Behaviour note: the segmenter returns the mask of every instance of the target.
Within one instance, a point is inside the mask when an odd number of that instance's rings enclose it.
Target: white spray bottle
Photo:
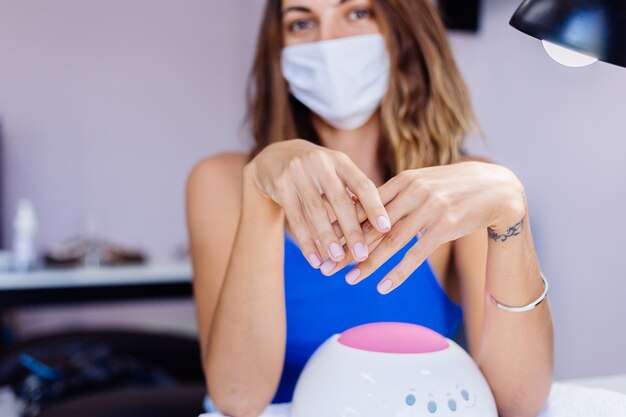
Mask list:
[[[33,268],[36,261],[35,238],[37,227],[37,221],[33,203],[29,200],[20,200],[18,203],[13,225],[14,229],[13,244],[13,262],[14,270],[18,272],[25,272]]]

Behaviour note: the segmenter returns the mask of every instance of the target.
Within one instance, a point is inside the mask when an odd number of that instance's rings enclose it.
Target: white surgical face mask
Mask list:
[[[389,59],[384,37],[380,34],[369,34],[289,46],[283,49],[281,63],[283,74],[288,83],[291,93],[301,102],[332,126],[341,130],[352,130],[363,126],[377,110],[388,88],[389,76]]]

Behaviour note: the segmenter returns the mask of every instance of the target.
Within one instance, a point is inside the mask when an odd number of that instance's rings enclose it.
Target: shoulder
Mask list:
[[[198,162],[192,169],[188,178],[188,182],[205,182],[215,178],[216,173],[220,177],[224,178],[233,175],[240,177],[248,160],[248,155],[244,153],[234,152],[223,152],[207,157]]]
[[[216,218],[224,219],[239,213],[239,208],[241,204],[241,196],[243,171],[249,157],[243,153],[230,152],[217,154],[203,159],[194,166],[188,175],[185,194],[187,214],[189,225],[193,232],[196,223],[200,223]]]
[[[193,167],[187,178],[187,193],[204,192],[210,191],[215,192],[229,193],[239,191],[244,168],[248,160],[248,155],[243,153],[233,152],[225,152],[204,158]]]
[[[495,163],[494,161],[489,159],[485,157],[473,155],[462,155],[461,158],[461,162],[478,162],[491,163]]]

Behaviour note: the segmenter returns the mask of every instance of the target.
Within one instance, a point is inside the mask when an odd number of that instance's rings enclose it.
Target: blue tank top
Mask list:
[[[428,261],[424,262],[403,284],[387,295],[380,295],[376,289],[378,282],[401,261],[404,255],[417,241],[417,236],[366,279],[353,287],[343,279],[355,264],[348,265],[330,278],[311,267],[290,235],[285,232],[284,255],[284,280],[287,327],[285,361],[279,386],[272,403],[291,402],[296,381],[308,359],[327,338],[357,325],[378,321],[395,321],[415,323],[432,329],[449,338],[454,338],[462,321],[462,310],[459,305],[451,301],[436,279]]]

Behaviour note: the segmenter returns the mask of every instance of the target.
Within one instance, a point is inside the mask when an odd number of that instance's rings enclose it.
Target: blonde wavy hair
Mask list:
[[[464,153],[462,147],[466,135],[474,128],[480,129],[474,114],[469,93],[455,62],[447,38],[447,34],[438,12],[429,0],[372,0],[373,11],[381,31],[386,40],[390,56],[390,77],[389,88],[381,103],[380,112],[381,128],[378,154],[384,170],[384,177],[388,179],[405,170],[460,162]],[[309,110],[291,95],[281,70],[280,59],[283,42],[281,19],[281,0],[268,0],[261,26],[248,92],[249,118],[255,143],[250,155],[251,159],[270,143],[296,138],[306,139],[320,145],[319,137],[312,124]]]

